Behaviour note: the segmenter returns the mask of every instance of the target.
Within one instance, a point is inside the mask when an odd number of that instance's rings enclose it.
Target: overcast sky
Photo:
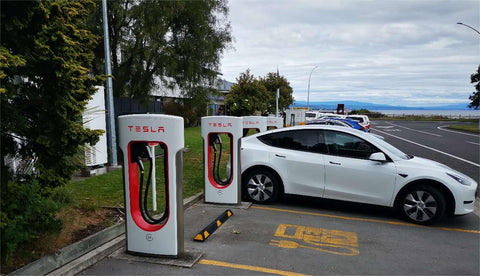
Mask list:
[[[469,76],[476,71],[480,61],[480,35],[467,27],[455,24],[461,22],[479,29],[480,22],[480,0],[467,1],[463,0],[449,1],[418,0],[414,1],[394,0],[364,1],[316,0],[230,0],[230,18],[234,39],[233,48],[224,53],[221,70],[225,79],[234,82],[241,72],[245,72],[248,67],[256,77],[277,71],[277,63],[281,75],[286,77],[293,89],[295,101],[306,101],[309,75],[314,66],[319,65],[312,73],[310,84],[310,102],[354,100],[382,104],[417,106],[468,103],[468,97],[474,90]]]

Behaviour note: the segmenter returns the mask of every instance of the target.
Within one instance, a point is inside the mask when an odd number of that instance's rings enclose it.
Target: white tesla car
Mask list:
[[[477,183],[471,178],[440,163],[426,159],[408,155],[382,140],[372,135],[349,128],[324,125],[310,125],[279,129],[256,134],[242,139],[241,151],[242,169],[242,193],[255,203],[271,203],[284,194],[293,194],[395,207],[404,218],[415,223],[424,224],[432,223],[446,214],[462,215],[473,212],[476,194]]]

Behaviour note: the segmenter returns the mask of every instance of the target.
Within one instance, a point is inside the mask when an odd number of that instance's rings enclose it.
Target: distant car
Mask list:
[[[312,111],[306,111],[305,113],[305,117],[306,121],[314,120],[317,119],[318,115],[318,112]]]
[[[358,121],[360,125],[361,125],[367,129],[370,129],[371,126],[369,118],[367,115],[350,115],[346,116],[346,119],[353,120],[354,120]]]
[[[305,112],[305,116],[307,121],[312,120],[321,119],[319,118],[331,116],[338,117],[338,115],[336,114],[331,113],[327,113],[321,112],[317,110],[311,110]]]
[[[335,114],[332,113],[328,114],[321,114],[323,115],[319,118],[322,119],[344,119],[345,117],[346,116],[339,114]]]
[[[347,122],[340,121],[340,120],[322,119],[313,119],[315,120],[310,120],[306,122],[306,125],[311,125],[315,124],[320,125],[333,125],[347,127],[353,128],[353,126]]]
[[[333,125],[347,127],[356,129],[362,131],[366,132],[356,121],[352,123],[357,127],[355,127],[346,121],[339,119],[315,119],[317,120],[313,120],[307,121],[306,125],[316,125],[314,124],[321,125]],[[374,134],[369,132],[369,134],[374,136],[379,139],[384,140],[384,137],[380,135]]]
[[[405,219],[418,224],[430,224],[447,214],[464,215],[474,211],[475,195],[478,184],[471,178],[442,164],[426,159],[409,155],[370,134],[344,127],[324,125],[308,125],[279,129],[256,134],[242,139],[241,163],[242,169],[242,193],[255,203],[265,204],[273,202],[281,197],[284,193],[387,206],[395,208]]]
[[[365,132],[369,132],[369,129],[360,124],[359,121],[355,120],[340,118],[332,118],[329,120],[333,120],[347,123],[351,125],[354,129],[360,130]]]

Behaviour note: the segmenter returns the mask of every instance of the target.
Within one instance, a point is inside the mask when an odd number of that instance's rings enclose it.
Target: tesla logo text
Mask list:
[[[162,126],[155,127],[151,126],[128,126],[130,132],[151,132],[153,133],[160,132],[164,133],[165,131],[164,127]]]
[[[209,127],[216,127],[221,128],[232,127],[232,124],[230,123],[208,123]]]
[[[244,121],[244,123],[243,121],[244,125],[255,125],[259,124],[259,121]]]

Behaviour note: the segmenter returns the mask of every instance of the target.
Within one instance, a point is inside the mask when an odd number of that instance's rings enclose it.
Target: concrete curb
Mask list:
[[[126,236],[123,234],[118,237],[110,241],[99,247],[92,250],[86,254],[81,256],[69,263],[45,275],[48,276],[58,276],[75,275],[83,270],[88,267],[93,265],[114,252],[125,244]]]
[[[124,222],[103,230],[89,237],[61,249],[53,254],[48,255],[9,274],[13,276],[20,275],[74,275],[94,264],[114,252],[125,244],[125,224]],[[184,209],[186,209],[204,198],[203,191],[183,200]]]

